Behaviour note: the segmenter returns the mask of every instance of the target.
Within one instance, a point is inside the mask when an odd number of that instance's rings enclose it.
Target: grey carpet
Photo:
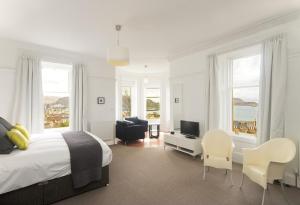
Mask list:
[[[191,205],[257,205],[261,204],[262,188],[245,178],[244,185],[242,191],[238,188],[241,178],[241,165],[234,164],[233,178],[235,186],[231,188],[229,175],[225,176],[225,171],[210,168],[205,181],[202,180],[202,164],[199,158],[195,160],[191,157],[182,153],[169,149],[165,151],[161,147],[157,148],[148,148],[132,147],[121,145],[112,145],[113,155],[113,160],[110,166],[110,185],[57,203],[57,205],[67,204],[72,205],[78,204],[90,205],[94,204],[109,205],[153,205],[157,204],[168,205],[186,204]],[[282,205],[286,204],[279,185],[271,185],[266,195],[265,205]],[[300,204],[300,190],[295,188],[287,187],[286,193],[292,205]]]

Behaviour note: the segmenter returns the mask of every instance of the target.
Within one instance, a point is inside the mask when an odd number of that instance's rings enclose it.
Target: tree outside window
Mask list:
[[[146,90],[145,88],[146,104],[146,119],[150,120],[151,121],[156,121],[160,119],[160,89],[158,88],[147,88]]]
[[[122,117],[123,119],[127,117],[130,117],[132,113],[132,109],[131,105],[132,99],[131,87],[123,87],[121,88],[122,92]]]

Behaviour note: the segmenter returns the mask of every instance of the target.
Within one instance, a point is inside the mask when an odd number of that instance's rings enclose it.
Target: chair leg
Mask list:
[[[234,186],[233,181],[233,176],[232,175],[233,171],[231,169],[230,174],[231,186]]]
[[[203,180],[207,179],[206,178],[206,167],[204,165],[203,174]]]
[[[265,195],[266,189],[264,189],[263,194],[262,201],[261,205],[264,205]]]
[[[282,180],[280,180],[280,183],[283,196],[287,203],[289,205],[289,202],[286,196],[284,185]]]
[[[239,187],[241,189],[243,185],[244,179],[244,174],[243,172],[242,177],[241,183]]]
[[[228,172],[228,171],[226,168],[225,173],[226,176]]]

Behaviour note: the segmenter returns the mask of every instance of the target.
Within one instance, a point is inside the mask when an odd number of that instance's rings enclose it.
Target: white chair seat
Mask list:
[[[231,170],[232,168],[232,162],[230,159],[229,161],[227,157],[225,157],[209,156],[205,161],[204,165],[207,166],[208,166],[220,169],[227,169]]]
[[[264,198],[268,183],[273,183],[274,180],[280,180],[282,189],[284,188],[282,182],[285,168],[289,162],[291,162],[295,156],[296,152],[296,148],[294,143],[290,140],[286,138],[279,138],[275,139],[272,139],[256,148],[243,150],[244,154],[243,165],[243,177],[241,187],[243,183],[244,175],[248,176],[251,180],[263,187],[262,205],[264,204]]]
[[[257,165],[246,165],[243,170],[244,174],[245,174],[253,181],[260,185],[264,188],[266,188],[266,183],[267,177],[266,179],[267,174],[267,170],[266,167],[261,166]]]

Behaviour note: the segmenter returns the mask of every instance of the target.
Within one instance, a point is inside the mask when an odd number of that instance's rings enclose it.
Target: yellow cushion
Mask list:
[[[22,125],[17,123],[14,128],[18,130],[29,140],[30,136],[30,135],[27,129]]]
[[[21,150],[26,150],[28,147],[28,140],[19,130],[12,128],[14,129],[10,129],[12,130],[6,132],[6,134],[13,143]]]

